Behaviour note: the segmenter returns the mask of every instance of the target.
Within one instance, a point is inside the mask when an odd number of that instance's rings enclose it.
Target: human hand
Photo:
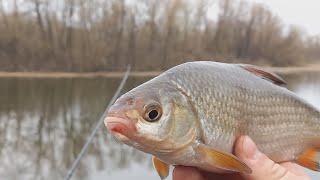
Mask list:
[[[173,180],[232,180],[294,180],[310,180],[311,178],[305,173],[301,167],[294,163],[290,162],[280,163],[281,164],[276,163],[267,157],[266,155],[259,151],[257,147],[251,139],[247,136],[242,136],[237,140],[235,148],[235,153],[237,157],[249,166],[252,170],[252,174],[241,174],[237,173],[223,174],[217,174],[198,170],[197,168],[180,166],[175,167],[173,174]]]

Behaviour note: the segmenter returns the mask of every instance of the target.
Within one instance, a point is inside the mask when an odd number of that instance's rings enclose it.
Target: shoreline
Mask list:
[[[100,77],[113,78],[117,78],[121,77],[126,73],[124,72],[0,72],[0,78],[95,78]],[[158,75],[163,71],[151,71],[139,72],[133,71],[135,72],[130,72],[130,77],[153,77]]]
[[[125,72],[0,72],[0,78],[95,78],[99,77],[114,78],[118,78],[123,76]],[[266,70],[281,74],[301,73],[312,72],[320,72],[320,65],[308,65],[310,66],[298,67],[264,67]],[[158,75],[163,72],[161,71],[134,71],[130,73],[130,77],[153,77]]]

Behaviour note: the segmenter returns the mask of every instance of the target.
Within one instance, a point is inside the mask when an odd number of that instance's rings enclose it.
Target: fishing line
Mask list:
[[[100,118],[92,132],[89,137],[85,144],[78,155],[76,159],[73,163],[67,174],[64,179],[65,180],[70,180],[75,171],[78,166],[80,161],[86,152],[91,142],[99,129],[99,128],[103,122],[110,106],[112,105],[119,95],[125,84],[125,82],[126,82],[131,70],[131,66],[129,65],[128,64],[127,69],[114,95],[110,101],[107,107]]]

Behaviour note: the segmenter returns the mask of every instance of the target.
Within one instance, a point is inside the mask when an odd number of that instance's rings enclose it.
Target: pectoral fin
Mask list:
[[[160,160],[154,156],[152,157],[153,165],[161,179],[164,179],[168,176],[169,172],[169,165]]]
[[[308,148],[310,149],[306,149],[297,159],[296,162],[302,166],[303,166],[309,169],[316,171],[320,171],[320,149],[314,148]]]
[[[219,168],[227,170],[232,171],[250,174],[252,171],[249,167],[235,156],[231,154],[220,151],[210,148],[205,145],[201,144],[200,144],[196,147],[198,148],[198,152],[210,163],[215,166]]]

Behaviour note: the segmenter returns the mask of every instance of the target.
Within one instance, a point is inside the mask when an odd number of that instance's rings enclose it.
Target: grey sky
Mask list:
[[[254,2],[259,2],[265,4],[275,13],[282,19],[284,23],[288,25],[293,24],[299,25],[301,27],[307,32],[311,35],[320,35],[320,1],[318,0],[247,0],[245,1]]]
[[[298,25],[306,32],[310,35],[320,35],[320,1],[318,0],[243,0],[249,2],[257,2],[262,3],[266,5],[276,14],[281,18],[286,25],[290,25],[293,24]],[[209,16],[215,16],[217,11],[216,4],[210,9]],[[11,5],[10,1],[6,0],[4,5],[5,5],[7,9],[10,9]],[[192,2],[193,0],[189,0]]]
[[[297,25],[305,32],[309,35],[320,35],[320,1],[318,0],[242,0],[250,3],[254,2],[261,3],[265,5],[275,14],[282,20],[285,25]],[[214,19],[217,15],[218,8],[215,2],[209,9],[208,15]]]

